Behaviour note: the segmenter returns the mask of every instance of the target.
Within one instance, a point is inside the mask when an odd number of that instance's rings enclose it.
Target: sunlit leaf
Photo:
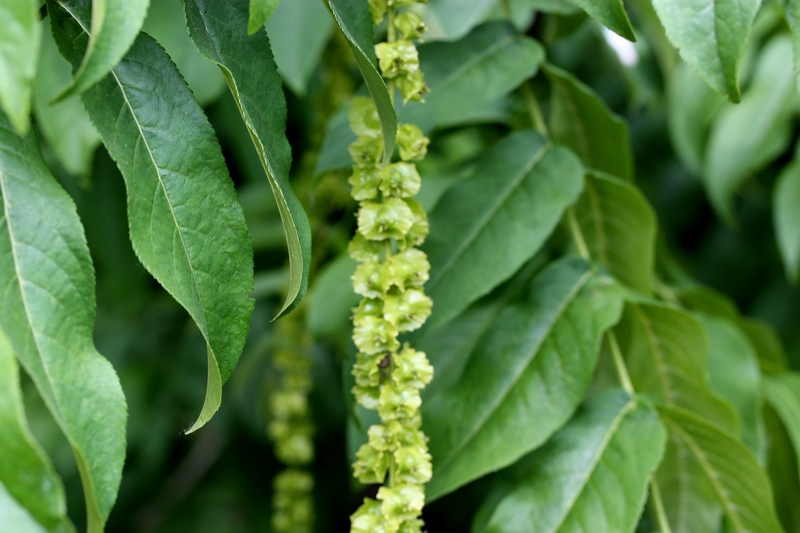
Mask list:
[[[270,19],[279,5],[280,0],[249,0],[249,15],[247,27],[248,34],[253,34],[263,27],[266,22]]]
[[[18,133],[24,133],[28,130],[32,95],[39,51],[40,27],[36,0],[1,0],[0,5],[0,22],[2,26],[0,33],[0,107],[5,113]]]

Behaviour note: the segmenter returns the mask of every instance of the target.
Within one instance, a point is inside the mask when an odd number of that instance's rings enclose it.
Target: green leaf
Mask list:
[[[637,188],[628,182],[609,176],[590,172],[586,177],[584,191],[574,209],[579,226],[587,244],[592,259],[602,265],[622,283],[644,294],[651,294],[652,285],[656,231],[656,218],[652,208]]]
[[[122,58],[133,43],[142,26],[148,10],[149,0],[74,0],[65,4],[81,9],[88,9],[91,3],[91,17],[86,17],[84,21],[87,25],[87,31],[91,36],[84,48],[83,60],[78,64],[72,60],[76,70],[72,79],[62,90],[56,98],[61,99],[81,93],[105,77]]]
[[[253,289],[252,249],[244,217],[212,128],[164,50],[149,36],[142,34],[122,61],[98,84],[85,92],[82,99],[110,154],[122,171],[128,194],[128,219],[133,247],[142,264],[189,313],[197,324],[207,343],[208,379],[205,401],[198,419],[188,431],[194,431],[206,423],[221,404],[221,386],[231,374],[241,354],[253,309],[253,301],[247,297]],[[48,2],[57,42],[66,56],[74,62],[81,56],[78,48],[86,39],[87,9],[83,2],[62,0],[58,3]]]
[[[618,319],[621,306],[620,292],[608,279],[594,277],[583,260],[572,258],[552,264],[536,278],[521,300],[510,304],[498,311],[491,325],[475,345],[460,380],[422,404],[424,430],[429,437],[434,471],[433,478],[426,488],[427,499],[432,500],[480,476],[508,465],[543,443],[569,418],[588,388],[595,365],[602,333]]]
[[[739,422],[732,407],[712,393],[706,381],[706,358],[708,344],[704,330],[700,323],[686,312],[655,303],[626,302],[622,319],[614,330],[627,365],[634,388],[638,392],[649,396],[658,402],[687,409],[733,432],[739,432]]]
[[[191,35],[201,53],[219,65],[225,76],[260,158],[277,203],[284,229],[289,255],[290,271],[289,290],[278,316],[285,314],[299,303],[306,291],[311,259],[311,233],[307,215],[289,183],[289,173],[291,165],[291,150],[285,132],[286,111],[282,82],[271,54],[268,40],[264,32],[249,36],[245,34],[247,15],[247,0],[186,0],[185,4],[187,20]]]
[[[786,19],[791,30],[794,56],[794,71],[798,90],[800,90],[800,0],[787,0],[785,11]]]
[[[42,37],[42,43],[34,93],[34,107],[37,123],[44,138],[58,160],[68,172],[79,177],[85,182],[90,175],[94,154],[101,140],[79,99],[69,99],[56,103],[51,103],[59,89],[69,82],[71,75],[71,67],[58,52],[55,42],[50,31],[44,31]]]
[[[483,156],[471,177],[459,182],[448,190],[430,216],[431,233],[424,246],[431,264],[431,276],[425,289],[436,303],[430,322],[431,326],[443,323],[457,315],[471,303],[506,279],[537,252],[561,218],[563,211],[577,199],[582,186],[582,168],[576,157],[566,149],[547,144],[541,135],[530,130],[509,135]]]
[[[83,482],[89,533],[100,533],[115,501],[121,477],[126,447],[126,407],[122,389],[112,365],[96,351],[93,342],[95,311],[95,284],[92,264],[81,224],[73,201],[50,174],[32,137],[19,138],[0,113],[0,286],[4,287],[0,297],[0,324],[17,356],[35,384],[54,419],[70,444]]]
[[[38,5],[36,0],[2,0],[0,4],[0,19],[2,26],[0,33],[0,107],[5,113],[18,133],[24,134],[29,126],[29,117],[34,80],[37,68],[37,59],[39,54],[40,28],[38,13]]]
[[[751,83],[738,106],[730,105],[721,112],[710,133],[704,169],[704,179],[710,200],[716,211],[730,223],[734,220],[731,206],[733,195],[748,177],[784,152],[791,138],[794,111],[797,95],[793,81],[793,72],[786,66],[791,64],[791,44],[786,36],[778,36],[766,45],[758,60]]]
[[[281,2],[266,26],[278,70],[286,84],[298,95],[305,95],[309,80],[314,69],[319,62],[323,51],[333,29],[333,21],[320,0],[293,0]]]
[[[710,86],[719,92],[727,95],[734,103],[739,101],[738,69],[760,1],[754,0],[654,0],[653,3],[670,40],[678,49],[682,58],[703,77]]]
[[[784,426],[794,448],[796,456],[800,458],[800,374],[793,372],[777,376],[769,377],[764,380],[764,390],[766,401],[774,409]],[[800,468],[798,468],[798,476],[800,476]]]
[[[460,39],[474,27],[482,22],[495,4],[495,0],[433,0],[421,9],[423,20],[429,30],[426,38],[449,41]]]
[[[397,117],[385,82],[377,67],[377,60],[374,49],[373,26],[372,18],[368,4],[365,0],[325,0],[335,20],[345,37],[354,55],[367,87],[376,104],[381,123],[384,142],[384,151],[383,158],[384,162],[389,162],[394,151],[397,128]]]
[[[796,158],[791,164],[786,166],[780,173],[773,193],[774,217],[774,223],[776,238],[786,272],[788,277],[796,284],[800,281],[800,212],[798,208],[800,204],[800,158]]]
[[[247,32],[251,35],[263,27],[265,23],[269,20],[276,10],[281,0],[249,0],[249,17],[247,27]]]
[[[770,480],[774,497],[777,514],[787,532],[800,531],[800,508],[797,504],[800,499],[800,478],[798,474],[799,465],[797,459],[797,455],[786,428],[772,408],[767,407],[764,412],[767,434],[768,450],[766,467]]]
[[[636,40],[630,21],[624,7],[622,0],[606,0],[598,2],[597,0],[573,0],[573,2],[579,6],[591,17],[619,35],[633,42],[637,41]]]
[[[589,88],[569,73],[548,65],[545,71],[553,86],[553,107],[550,122],[550,130],[554,141],[570,148],[578,154],[587,167],[605,172],[626,180],[631,180],[633,176],[633,166],[628,129],[626,122],[612,113],[601,99]]]
[[[783,531],[776,517],[768,478],[754,456],[736,437],[717,426],[683,409],[660,405],[659,412],[671,435],[671,445],[679,448],[678,464],[663,463],[660,470],[674,468],[673,472],[664,472],[672,477],[683,475],[681,491],[660,489],[666,503],[683,498],[683,505],[694,505],[693,499],[700,487],[711,491],[703,497],[711,496],[721,508],[731,531],[737,533],[779,533]],[[688,522],[677,522],[671,506],[666,509],[674,533],[708,531],[713,529],[700,529]]]
[[[633,533],[646,498],[648,483],[662,457],[666,442],[666,432],[655,410],[646,403],[632,399],[624,391],[610,390],[589,400],[567,425],[544,446],[514,465],[514,475],[519,481],[506,497],[499,503],[486,528],[479,530],[485,533],[582,533],[590,523],[592,533]]]
[[[316,336],[330,336],[345,328],[349,329],[352,308],[359,304],[361,297],[354,292],[351,277],[356,268],[357,263],[345,251],[319,271],[307,297],[309,301],[307,312],[308,329]]]
[[[13,461],[0,461],[0,492],[6,491],[6,498],[23,509],[22,516],[29,515],[29,520],[36,524],[26,529],[21,518],[17,523],[4,509],[8,504],[2,503],[4,497],[0,495],[0,513],[4,526],[16,532],[37,531],[73,531],[72,527],[66,515],[66,503],[62,484],[51,463],[31,433],[25,416],[19,379],[19,369],[9,341],[0,327],[0,426],[3,430],[0,434],[0,457],[13,458]]]
[[[701,315],[697,317],[705,330],[709,341],[707,363],[709,382],[712,390],[725,399],[736,409],[742,422],[741,436],[745,444],[759,457],[764,457],[765,445],[764,424],[762,416],[761,377],[756,354],[747,337],[729,320]]]

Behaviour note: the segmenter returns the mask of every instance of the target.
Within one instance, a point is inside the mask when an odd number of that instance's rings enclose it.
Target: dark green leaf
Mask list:
[[[800,478],[798,474],[799,465],[794,447],[785,427],[774,410],[768,407],[764,412],[767,434],[768,449],[766,467],[770,480],[775,501],[776,510],[785,530],[791,532],[800,531],[800,508],[797,504],[800,499]]]
[[[384,162],[388,162],[391,158],[394,150],[397,127],[397,117],[385,82],[377,67],[377,60],[374,49],[373,26],[371,13],[367,2],[363,0],[325,0],[337,24],[343,33],[354,55],[367,87],[376,104],[382,127],[384,146]]]
[[[112,73],[83,95],[83,101],[109,152],[123,173],[128,194],[128,217],[132,243],[140,261],[189,313],[197,324],[208,345],[208,381],[204,405],[190,432],[207,422],[220,405],[222,385],[231,374],[241,354],[253,308],[253,301],[247,297],[253,289],[252,249],[244,217],[213,130],[186,85],[162,48],[151,37],[142,34]],[[63,0],[57,4],[48,2],[57,42],[66,56],[75,63],[81,54],[73,46],[85,42],[88,10],[80,2]],[[70,8],[69,14],[57,6]]]
[[[147,13],[149,0],[74,0],[65,4],[64,8],[68,10],[76,9],[87,10],[91,7],[91,16],[85,17],[86,31],[92,36],[83,47],[83,59],[79,63],[71,61],[76,70],[72,79],[57,97],[61,99],[83,92],[107,75],[122,58],[130,47],[139,33]]]
[[[251,36],[245,34],[247,15],[247,0],[186,0],[185,5],[190,34],[202,54],[218,64],[223,71],[260,158],[277,203],[284,229],[289,253],[290,273],[289,290],[278,316],[285,314],[299,303],[306,291],[311,257],[311,234],[308,219],[299,200],[293,191],[288,181],[291,164],[291,150],[285,134],[286,111],[281,79],[271,55],[268,39],[263,31]]]
[[[794,55],[794,69],[798,90],[800,90],[800,0],[787,0],[786,7],[786,18],[792,33],[792,39]]]
[[[590,523],[592,533],[633,533],[646,498],[648,483],[663,454],[666,442],[666,432],[654,409],[645,403],[632,399],[622,391],[612,390],[593,398],[543,447],[514,465],[513,469],[525,471],[514,474],[520,480],[507,496],[500,502],[486,528],[479,530],[485,533],[583,533]]]
[[[678,48],[682,58],[691,66],[718,92],[725,94],[735,102],[739,102],[738,68],[760,0],[654,0],[653,3],[671,42]]]
[[[589,250],[592,259],[602,265],[622,283],[644,294],[652,292],[652,284],[656,231],[655,213],[639,190],[628,182],[609,176],[590,172],[586,177],[584,191],[575,207],[576,218]]]
[[[522,300],[505,307],[497,313],[492,324],[474,346],[463,374],[457,382],[437,395],[427,399],[422,408],[425,433],[429,436],[435,474],[426,491],[428,499],[434,499],[480,476],[508,465],[540,445],[570,417],[589,385],[596,361],[602,333],[618,319],[621,303],[619,291],[609,280],[593,276],[581,259],[568,259],[551,265],[536,278]]]
[[[730,105],[721,112],[711,131],[704,167],[704,177],[710,200],[717,212],[729,222],[734,221],[731,205],[734,194],[747,178],[783,152],[790,140],[797,93],[793,80],[793,72],[786,66],[791,64],[791,46],[788,37],[780,36],[773,39],[764,49],[760,56],[750,85],[744,95],[741,104],[736,106]]]
[[[546,66],[545,71],[553,86],[553,108],[550,123],[550,131],[555,142],[567,146],[577,153],[587,167],[605,172],[626,180],[631,180],[633,176],[633,165],[627,124],[623,120],[612,113],[605,104],[592,90],[570,74],[554,67]]]
[[[63,486],[52,465],[31,433],[25,416],[19,379],[19,369],[9,341],[0,327],[0,428],[0,457],[14,459],[0,461],[0,492],[7,491],[6,497],[21,507],[39,529],[25,527],[22,521],[16,522],[5,510],[8,504],[1,503],[4,497],[0,495],[0,519],[8,530],[22,533],[30,531],[71,531],[72,527],[66,515],[66,506]]]
[[[316,336],[330,336],[343,328],[348,327],[353,307],[357,305],[361,298],[353,289],[351,278],[357,264],[345,251],[335,259],[329,262],[317,275],[307,297],[309,301],[307,316],[309,330]]]
[[[786,166],[781,172],[774,190],[773,198],[774,212],[774,223],[776,238],[787,275],[796,285],[800,280],[800,159],[796,159],[791,164]]]
[[[436,303],[429,325],[441,324],[458,314],[471,303],[506,279],[536,253],[558,223],[564,210],[576,200],[582,187],[582,168],[576,157],[566,149],[549,145],[537,132],[527,131],[513,134],[499,143],[482,158],[471,177],[456,184],[448,190],[430,216],[431,234],[424,247],[431,263],[431,277],[425,289]]]
[[[582,8],[588,15],[616,33],[630,41],[636,40],[630,21],[624,7],[622,0],[606,0],[602,1],[592,0],[573,0],[573,2]]]
[[[122,389],[112,365],[96,351],[93,342],[95,311],[95,285],[92,263],[74,203],[49,173],[32,137],[19,138],[0,113],[0,286],[4,287],[0,297],[0,324],[11,344],[11,348],[35,383],[51,414],[71,445],[83,482],[89,533],[100,533],[115,501],[121,477],[126,447],[126,407]]]
[[[252,34],[260,30],[271,17],[277,8],[281,0],[249,0],[249,17],[247,27],[248,34]]]
[[[800,374],[793,372],[767,378],[764,382],[764,391],[766,400],[778,415],[786,430],[794,448],[796,456],[800,458]],[[800,468],[797,473],[800,477]]]
[[[19,133],[25,133],[29,125],[29,114],[31,107],[31,98],[39,53],[40,27],[37,9],[39,4],[34,0],[11,0],[0,3],[0,22],[2,26],[0,33],[0,106]]]

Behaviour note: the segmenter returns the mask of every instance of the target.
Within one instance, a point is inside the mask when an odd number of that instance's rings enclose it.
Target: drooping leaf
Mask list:
[[[780,174],[773,195],[775,235],[787,275],[796,285],[800,279],[800,211],[798,207],[800,203],[800,159],[796,159],[792,163],[784,168]]]
[[[576,200],[582,187],[582,168],[576,157],[568,150],[548,144],[540,134],[525,130],[511,135],[499,143],[482,158],[471,177],[456,184],[448,190],[430,216],[431,234],[424,246],[431,264],[431,275],[425,289],[437,304],[429,322],[431,326],[446,322],[507,278],[536,253],[558,223],[564,210]]]
[[[610,176],[597,173],[589,173],[586,177],[584,191],[575,207],[576,218],[593,260],[602,265],[622,283],[644,294],[652,292],[652,284],[656,231],[656,219],[652,208],[637,188],[628,182]]]
[[[757,11],[761,0],[654,0],[653,3],[670,40],[678,49],[682,58],[702,76],[710,86],[719,92],[727,95],[734,102],[739,102],[738,67]]]
[[[71,60],[76,69],[72,80],[61,91],[56,98],[61,99],[81,93],[105,77],[122,58],[133,43],[139,33],[148,11],[149,0],[74,0],[65,4],[64,8],[68,10],[76,9],[83,10],[91,9],[91,17],[85,17],[86,30],[91,37],[86,44],[82,46],[84,55],[79,64]]]
[[[626,180],[631,180],[633,175],[633,167],[628,128],[626,122],[612,113],[605,104],[592,90],[570,74],[555,67],[547,66],[545,71],[553,86],[553,108],[550,123],[550,130],[555,142],[565,145],[577,153],[587,167],[604,172]]]
[[[619,35],[631,41],[636,40],[630,21],[624,7],[622,0],[607,0],[599,2],[595,0],[572,0],[579,6],[591,17]]]
[[[498,311],[491,326],[475,345],[459,381],[422,404],[424,430],[430,439],[434,475],[426,490],[427,499],[432,500],[480,476],[508,465],[540,445],[570,417],[589,385],[603,332],[617,320],[621,307],[620,291],[607,279],[595,277],[582,260],[572,258],[552,264],[535,279],[520,301],[514,302]]]
[[[0,492],[5,491],[8,499],[20,506],[41,531],[69,531],[73,529],[66,515],[66,506],[63,486],[51,463],[31,433],[25,416],[19,379],[19,369],[9,341],[0,327],[0,427],[4,428],[0,433],[0,456],[11,460],[0,460]],[[23,525],[22,518],[17,522],[3,510],[8,504],[1,503],[4,497],[0,495],[0,517],[4,527],[17,532],[37,531]]]
[[[29,114],[39,52],[40,28],[39,19],[37,11],[38,5],[35,0],[1,0],[0,5],[0,19],[2,26],[0,33],[0,107],[5,113],[18,133],[23,134],[27,131],[29,124]]]
[[[681,408],[660,406],[660,414],[670,433],[672,446],[678,447],[679,465],[663,463],[661,471],[670,468],[680,469],[665,473],[671,476],[683,475],[683,492],[679,493],[661,488],[661,493],[670,495],[669,501],[682,499],[685,505],[692,505],[698,488],[708,491],[702,497],[713,497],[725,517],[730,531],[737,533],[783,533],[782,529],[776,517],[768,478],[753,454],[733,435],[713,424]],[[675,533],[685,532],[708,531],[713,529],[690,529],[676,526],[671,506],[666,508],[669,521]]]
[[[32,137],[19,138],[4,117],[0,114],[0,271],[0,324],[14,352],[35,384],[54,419],[70,444],[83,482],[89,533],[100,533],[115,501],[121,477],[126,447],[126,409],[124,395],[113,367],[96,350],[92,341],[95,312],[95,284],[91,259],[74,203],[49,172]]]
[[[266,26],[278,70],[286,84],[298,95],[305,95],[309,79],[320,57],[333,29],[333,21],[322,3],[318,0],[295,0],[281,2]]]
[[[487,533],[582,533],[590,523],[592,533],[633,533],[646,498],[648,483],[663,454],[666,442],[666,432],[655,410],[647,404],[631,398],[623,391],[610,390],[591,399],[547,444],[514,465],[514,475],[519,481],[499,504],[485,528],[478,530]]]
[[[249,15],[247,27],[248,34],[252,34],[260,30],[271,17],[279,6],[280,0],[249,0]]]
[[[732,203],[733,195],[747,178],[783,152],[791,138],[794,109],[797,98],[792,71],[786,66],[791,64],[791,45],[787,36],[778,36],[768,43],[760,55],[752,80],[739,105],[729,107],[721,112],[711,131],[704,166],[704,179],[710,200],[716,211],[729,222],[733,221]]]
[[[785,427],[794,448],[796,456],[800,458],[800,374],[794,373],[787,373],[782,375],[770,377],[764,380],[764,391],[766,400],[775,411]],[[797,474],[800,476],[800,467]]]
[[[190,34],[202,54],[218,64],[223,71],[260,158],[277,203],[284,229],[289,253],[290,271],[289,290],[278,316],[285,314],[299,303],[306,291],[311,257],[311,233],[307,215],[288,181],[291,162],[291,150],[285,132],[286,111],[281,79],[271,55],[268,39],[263,31],[250,36],[245,35],[247,16],[247,0],[186,0],[185,5]]]
[[[198,418],[189,431],[194,431],[206,423],[221,404],[221,386],[231,374],[241,354],[254,304],[247,296],[253,289],[252,249],[244,217],[212,128],[164,50],[151,37],[141,34],[125,57],[105,79],[84,93],[82,99],[108,150],[122,172],[128,195],[128,219],[133,247],[142,264],[193,317],[207,343],[208,379],[205,401]],[[86,40],[88,11],[81,0],[48,2],[56,39],[64,55],[75,63],[81,56],[80,47]]]
[[[734,433],[738,433],[740,424],[731,406],[711,392],[706,379],[706,358],[708,343],[702,325],[688,313],[656,303],[627,302],[621,321],[614,330],[627,365],[634,388],[637,392],[652,397],[655,401],[687,409]]]
[[[397,117],[385,82],[377,66],[377,60],[374,49],[373,24],[371,13],[367,1],[337,0],[325,0],[335,20],[345,37],[354,55],[367,87],[376,104],[381,123],[384,143],[383,161],[388,163],[394,150],[397,128]]]

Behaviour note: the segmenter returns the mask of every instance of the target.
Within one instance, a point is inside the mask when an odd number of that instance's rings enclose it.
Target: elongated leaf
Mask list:
[[[590,172],[586,177],[584,191],[575,207],[578,222],[592,258],[603,266],[622,283],[645,294],[650,294],[652,285],[656,232],[656,219],[653,210],[638,189],[629,183],[610,176]]]
[[[748,177],[784,152],[791,137],[792,122],[797,95],[793,81],[793,74],[787,66],[791,64],[791,45],[787,37],[780,36],[773,39],[765,48],[759,58],[752,82],[739,105],[727,107],[715,122],[710,135],[704,168],[704,179],[711,202],[717,212],[729,222],[734,221],[731,206],[733,195]]]
[[[654,409],[648,405],[630,398],[624,391],[612,390],[593,398],[576,414],[574,418],[543,447],[517,463],[513,469],[525,471],[514,476],[522,479],[498,505],[486,528],[481,530],[486,533],[554,533],[583,533],[589,523],[593,533],[633,533],[645,501],[648,482],[662,457],[666,442],[666,432]]]
[[[186,0],[185,5],[187,19],[191,35],[201,53],[218,64],[224,73],[261,160],[279,209],[289,252],[290,268],[289,291],[278,317],[297,306],[306,291],[311,257],[311,233],[308,219],[299,200],[293,191],[288,180],[291,163],[291,150],[285,134],[286,111],[281,79],[271,55],[268,39],[263,31],[248,37],[245,33],[247,17],[247,0]]]
[[[786,18],[792,33],[792,39],[794,55],[794,69],[797,87],[800,92],[800,0],[788,0],[786,4]]]
[[[659,410],[674,442],[681,450],[682,460],[685,464],[684,474],[686,476],[683,494],[672,494],[677,498],[690,499],[694,497],[694,485],[706,487],[721,508],[731,531],[738,533],[778,533],[783,532],[775,514],[769,482],[765,473],[753,454],[734,436],[717,426],[681,408],[661,406]],[[674,527],[674,532],[707,531],[712,529],[682,529]]]
[[[25,512],[41,531],[71,531],[72,527],[66,515],[66,504],[62,484],[51,463],[29,430],[25,416],[19,380],[19,369],[9,341],[0,327],[0,426],[3,430],[0,434],[0,457],[6,458],[0,462],[0,491],[6,490],[8,500],[14,500]],[[0,519],[9,531],[34,531],[33,527],[26,530],[21,522],[15,522],[2,509],[5,505],[0,502]]]
[[[632,179],[633,167],[628,128],[625,121],[613,114],[599,97],[590,89],[573,76],[549,65],[545,70],[553,85],[553,109],[550,124],[550,128],[554,141],[570,148],[578,154],[587,167],[605,172],[626,180]]]
[[[540,445],[570,417],[589,385],[596,361],[602,333],[618,319],[621,303],[618,289],[607,280],[594,277],[581,259],[568,259],[551,265],[536,278],[522,300],[500,309],[491,325],[477,343],[458,382],[425,402],[422,408],[425,433],[430,436],[430,448],[433,458],[434,475],[426,490],[428,499],[434,499],[480,476],[508,465]]]
[[[286,84],[298,95],[305,95],[309,79],[315,67],[319,63],[323,50],[331,35],[333,28],[333,21],[322,3],[318,0],[294,0],[281,2],[266,26],[278,70]]]
[[[732,407],[712,393],[706,381],[706,357],[708,345],[702,326],[689,314],[660,304],[627,302],[619,325],[614,330],[627,365],[635,390],[667,405],[682,407],[700,415],[734,433],[738,433],[740,424]]]
[[[800,160],[796,159],[792,164],[785,167],[779,176],[773,195],[775,233],[783,262],[787,275],[796,285],[800,279],[800,214],[798,198],[800,198]]]
[[[378,69],[374,48],[373,27],[372,17],[367,1],[339,0],[325,0],[337,24],[345,36],[354,56],[370,93],[376,104],[381,123],[384,143],[384,162],[388,162],[391,158],[394,149],[397,129],[397,117],[386,85]]]
[[[654,0],[653,4],[670,40],[678,49],[683,59],[691,66],[717,91],[727,95],[734,102],[739,102],[738,68],[760,0]]]
[[[796,505],[800,498],[800,479],[797,455],[786,427],[773,409],[768,407],[764,412],[767,434],[768,449],[766,465],[775,500],[776,511],[785,531],[792,532],[800,530],[800,507]]]
[[[169,58],[155,41],[143,33],[113,72],[83,95],[83,101],[109,152],[123,173],[128,194],[128,216],[132,243],[140,261],[189,313],[197,324],[208,345],[208,382],[205,401],[198,419],[189,431],[197,429],[207,422],[220,405],[222,385],[231,374],[241,353],[253,308],[248,295],[253,289],[252,249],[243,214],[211,127]],[[48,2],[58,44],[65,55],[74,62],[80,57],[79,45],[86,40],[87,9],[79,1]]]
[[[91,4],[91,17],[86,17],[87,30],[91,36],[86,45],[82,61],[77,65],[72,61],[77,69],[71,81],[60,93],[57,98],[62,99],[83,92],[108,74],[115,65],[120,61],[137,37],[147,14],[149,0],[74,0],[68,3],[76,8],[88,9]]]
[[[0,19],[2,26],[0,33],[0,107],[6,114],[18,133],[24,134],[28,129],[34,80],[39,52],[40,27],[37,11],[38,5],[35,0],[0,0]]]
[[[775,410],[787,431],[795,451],[796,456],[800,458],[800,374],[794,373],[787,373],[782,375],[767,378],[764,382],[765,397],[770,406]],[[797,473],[800,477],[800,467]]]
[[[576,200],[582,186],[582,169],[576,157],[568,150],[550,145],[537,132],[527,131],[513,134],[499,143],[483,157],[471,177],[450,188],[430,216],[431,233],[424,247],[431,263],[431,277],[425,288],[436,303],[430,322],[431,326],[445,322],[459,313],[475,300],[509,277],[526,261],[536,253],[559,221],[564,210]]]
[[[271,17],[277,8],[281,0],[249,0],[249,16],[247,28],[248,34],[252,34],[260,30]]]
[[[83,482],[89,533],[100,533],[115,501],[120,481],[126,446],[126,408],[123,392],[114,369],[94,348],[92,333],[95,315],[94,280],[91,259],[73,201],[49,173],[32,138],[20,138],[12,130],[4,116],[0,114],[0,276],[0,324],[17,356],[32,379],[56,422],[70,443]]]
[[[607,0],[599,2],[595,0],[572,0],[579,6],[590,16],[619,35],[631,41],[636,40],[631,24],[624,7],[622,0]]]

